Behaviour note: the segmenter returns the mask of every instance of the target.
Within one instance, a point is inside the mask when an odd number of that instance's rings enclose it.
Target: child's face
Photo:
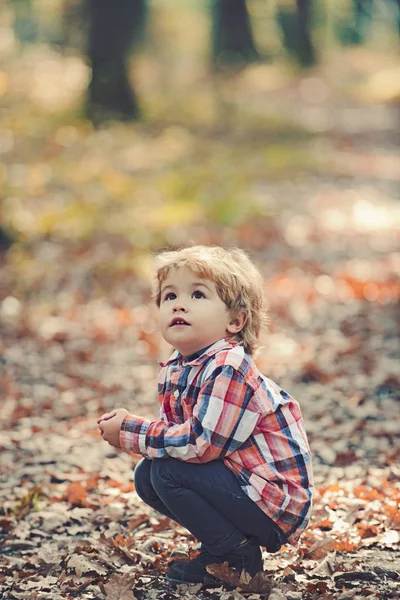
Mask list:
[[[159,324],[163,338],[183,355],[187,356],[237,332],[237,325],[231,322],[231,317],[225,304],[218,295],[215,283],[207,279],[203,279],[186,267],[172,270],[161,286],[161,301],[159,313]],[[179,324],[178,320],[182,320],[183,324]]]

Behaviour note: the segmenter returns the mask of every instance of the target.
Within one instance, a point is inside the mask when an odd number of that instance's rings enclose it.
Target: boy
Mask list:
[[[161,365],[158,389],[161,419],[152,421],[120,409],[104,415],[97,421],[103,438],[115,447],[141,454],[145,457],[135,468],[135,484],[138,495],[148,504],[188,529],[201,543],[201,551],[193,560],[173,561],[167,573],[167,580],[177,583],[215,583],[205,568],[210,564],[228,562],[229,566],[253,575],[263,568],[260,546],[265,546],[268,552],[275,552],[285,543],[295,543],[309,520],[313,485],[310,452],[298,403],[277,385],[259,372],[252,358],[265,316],[262,276],[244,252],[238,249],[228,250],[218,247],[195,246],[159,255],[155,281],[155,294],[159,312],[159,325],[164,339],[176,349],[169,360]]]

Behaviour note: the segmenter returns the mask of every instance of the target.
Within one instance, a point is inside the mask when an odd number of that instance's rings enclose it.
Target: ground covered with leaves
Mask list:
[[[186,598],[313,600],[385,599],[398,597],[400,564],[398,315],[400,260],[398,248],[400,156],[393,131],[398,115],[398,91],[391,92],[381,69],[387,57],[353,54],[303,77],[263,64],[214,83],[199,77],[183,97],[170,85],[162,96],[162,78],[153,63],[142,64],[142,95],[154,98],[160,92],[160,106],[147,105],[148,121],[138,125],[116,124],[96,129],[75,115],[46,112],[34,105],[34,78],[45,77],[45,69],[30,70],[32,55],[21,55],[4,70],[0,173],[4,222],[17,239],[1,259],[0,282],[1,505],[0,514],[1,556],[0,596],[6,600],[81,599],[135,600]],[[197,542],[187,532],[145,506],[134,492],[133,469],[137,459],[105,445],[97,432],[96,417],[119,405],[149,418],[157,414],[155,386],[159,360],[168,353],[157,332],[148,279],[151,251],[188,242],[237,245],[247,250],[264,273],[271,321],[258,362],[260,369],[300,400],[312,449],[317,484],[312,522],[297,548],[286,546],[274,555],[264,554],[265,573],[251,580],[222,567],[213,572],[235,589],[202,590],[197,586],[168,587],[163,580],[170,552],[180,546],[194,548]],[[41,49],[34,63],[54,59]]]

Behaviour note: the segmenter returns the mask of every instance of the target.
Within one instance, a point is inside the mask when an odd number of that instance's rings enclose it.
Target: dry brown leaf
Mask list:
[[[239,573],[235,570],[229,567],[228,562],[225,562],[221,564],[211,564],[206,566],[207,572],[233,587],[237,587],[239,585],[240,577]]]
[[[104,585],[104,589],[106,596],[107,600],[136,600],[136,598],[132,591],[132,587],[135,581],[135,577],[128,573],[122,575],[116,574],[111,575],[109,581]]]
[[[85,506],[86,504],[87,492],[86,488],[84,488],[80,482],[79,482],[69,484],[66,490],[64,497],[70,504],[80,506]]]
[[[0,519],[0,530],[7,531],[7,532],[13,529],[14,525],[13,521],[10,519],[2,518],[4,519]]]
[[[115,547],[119,547],[122,548],[128,546],[127,541],[121,534],[117,534],[117,536],[113,539],[113,543]]]
[[[133,518],[128,521],[129,529],[132,532],[137,529],[140,525],[149,521],[149,515],[145,514],[141,515],[139,515],[134,518]]]
[[[315,580],[309,582],[306,587],[306,591],[311,594],[324,594],[328,591],[329,587],[328,582],[319,580]]]
[[[246,592],[250,592],[268,594],[271,590],[271,577],[263,572],[256,573],[253,577],[243,570],[240,575],[235,569],[229,567],[227,561],[222,564],[213,564],[206,567],[207,571],[212,575],[232,586],[237,587]]]
[[[283,572],[283,576],[285,579],[286,580],[294,580],[296,575],[296,571],[293,569],[292,569],[290,565],[288,565],[284,568]]]
[[[303,557],[307,559],[319,560],[325,558],[330,551],[334,548],[336,541],[332,538],[326,537],[321,540],[316,541],[305,553]]]
[[[331,577],[336,569],[336,552],[327,555],[323,561],[317,565],[317,567],[310,572],[311,577],[312,576]]]
[[[360,548],[361,543],[359,542],[353,542],[348,539],[346,539],[342,541],[336,541],[332,548],[335,550],[342,552],[352,552]]]
[[[57,582],[58,578],[53,576],[49,576],[44,577],[40,576],[34,580],[29,580],[24,583],[26,589],[30,589],[37,588],[41,590],[45,590],[49,589],[51,590]]]
[[[107,570],[97,563],[89,560],[83,556],[78,554],[73,554],[68,560],[67,564],[69,568],[74,569],[76,574],[80,577],[84,574],[91,572],[94,572],[100,575],[107,575]]]
[[[167,530],[171,528],[171,519],[167,517],[159,517],[156,523],[151,523],[151,525],[153,532],[158,532]]]
[[[327,383],[335,379],[336,375],[325,372],[321,369],[319,365],[312,361],[310,361],[304,364],[303,369],[302,378],[306,378],[307,380],[316,381],[324,383]]]

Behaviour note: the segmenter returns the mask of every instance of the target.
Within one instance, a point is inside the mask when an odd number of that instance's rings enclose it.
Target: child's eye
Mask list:
[[[197,290],[193,292],[192,296],[197,299],[204,298],[205,298],[205,294],[201,291],[199,290]]]
[[[165,294],[164,299],[164,301],[174,299],[176,298],[176,294],[172,292],[168,292],[170,293]]]

